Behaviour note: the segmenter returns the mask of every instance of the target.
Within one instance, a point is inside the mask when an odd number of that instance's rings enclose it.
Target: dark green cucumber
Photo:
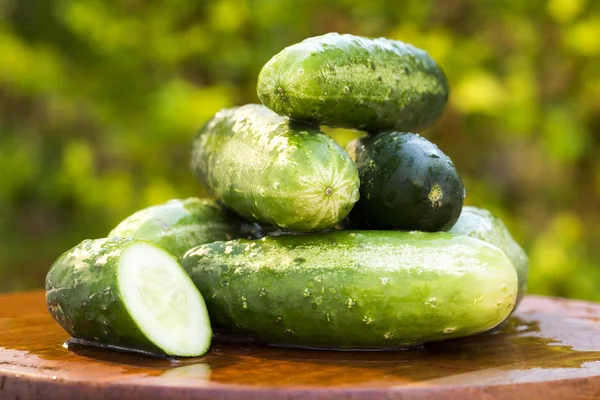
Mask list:
[[[358,174],[352,161],[336,142],[317,128],[292,122],[261,105],[249,104],[244,106],[221,110],[200,130],[193,142],[191,166],[199,181],[209,193],[246,219],[290,230],[303,231],[317,231],[332,227],[347,215],[358,198]]]
[[[212,336],[212,332],[206,308],[202,297],[176,259],[162,248],[145,241],[121,238],[85,240],[59,257],[52,265],[46,278],[46,301],[48,309],[55,320],[73,337],[104,345],[110,345],[139,350],[144,350],[180,356],[198,356],[207,352]]]
[[[382,38],[372,39],[346,34],[329,33],[325,35],[310,38],[286,48],[268,61],[259,74],[257,92],[261,102],[279,114],[300,120],[312,121],[324,125],[364,130],[375,133],[383,130],[417,131],[429,127],[440,117],[447,102],[449,89],[446,77],[440,68],[426,52],[403,42]]]
[[[109,233],[109,237],[117,236],[148,240],[160,246],[175,256],[180,258],[187,250],[200,244],[245,237],[251,239],[252,229],[249,223],[217,205],[214,201],[209,199],[189,198],[183,200],[175,199],[162,204],[149,207],[136,212],[121,222]]]
[[[426,342],[466,336],[486,331],[501,323],[513,308],[517,292],[517,277],[513,265],[503,252],[491,244],[465,236],[456,236],[443,232],[359,231],[334,231],[320,234],[270,237],[255,241],[237,240],[202,245],[188,251],[182,259],[182,264],[204,296],[215,330],[239,332],[265,342],[309,347],[369,349],[413,346]]]
[[[504,251],[515,267],[518,277],[518,288],[517,305],[526,293],[527,289],[529,266],[529,261],[526,253],[514,239],[501,219],[496,216],[489,211],[484,209],[471,206],[465,206],[458,220],[449,232],[454,234],[470,236],[485,241],[494,245]]]
[[[365,136],[349,143],[346,149],[358,168],[360,180],[360,198],[349,216],[349,226],[367,229],[393,229],[431,231],[449,230],[458,219],[462,209],[465,192],[463,184],[451,160],[434,144],[417,134],[409,133],[387,132],[374,136]]]

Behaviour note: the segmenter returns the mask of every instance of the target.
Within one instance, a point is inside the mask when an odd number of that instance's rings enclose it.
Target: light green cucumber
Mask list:
[[[294,231],[317,231],[331,228],[348,214],[359,195],[359,178],[355,165],[342,148],[332,139],[316,127],[300,124],[279,116],[262,105],[249,104],[243,106],[220,110],[199,132],[193,142],[191,160],[192,169],[200,182],[209,193],[235,212],[250,221]]]
[[[87,340],[102,345],[110,345],[138,350],[144,350],[178,356],[198,356],[204,354],[210,346],[212,332],[205,304],[201,295],[176,259],[163,249],[149,242],[122,238],[86,240],[63,254],[53,263],[46,277],[46,304],[53,318],[74,338]]]
[[[215,329],[240,333],[264,342],[317,348],[376,349],[414,346],[426,342],[468,336],[489,330],[502,322],[513,309],[517,293],[517,277],[513,265],[503,252],[491,244],[465,236],[457,236],[444,232],[360,231],[334,231],[320,234],[270,237],[255,241],[237,240],[201,245],[187,252],[182,259],[182,264],[204,296]]]
[[[148,240],[160,246],[178,258],[192,247],[205,243],[244,237],[248,238],[252,237],[252,229],[250,224],[241,218],[217,205],[213,200],[192,197],[185,199],[174,199],[162,204],[149,207],[136,212],[122,221],[109,233],[109,237],[117,236]]]
[[[517,305],[526,293],[527,289],[529,266],[529,261],[526,253],[514,239],[503,222],[489,211],[484,209],[471,206],[465,206],[458,220],[449,232],[454,234],[470,236],[485,241],[494,245],[504,251],[515,267],[519,280],[518,290]]]
[[[325,35],[310,38],[286,48],[271,58],[262,69],[258,77],[257,94],[262,103],[276,112],[294,119],[309,121],[324,125],[364,130],[373,133],[389,130],[408,132],[422,130],[430,126],[441,116],[449,94],[447,79],[438,65],[425,51],[400,41],[382,38],[374,39],[346,34],[329,33]]]

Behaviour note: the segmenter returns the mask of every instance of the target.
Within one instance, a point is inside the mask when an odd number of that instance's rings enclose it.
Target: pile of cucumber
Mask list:
[[[216,200],[188,199],[171,201],[139,211],[124,220],[103,239],[86,240],[56,259],[46,278],[47,304],[54,319],[72,336],[95,344],[181,356],[198,356],[208,351],[213,333],[240,335],[264,343],[311,348],[346,349],[389,349],[478,334],[496,327],[510,315],[527,289],[528,258],[500,220],[485,210],[463,205],[465,188],[451,160],[433,143],[413,132],[429,127],[440,117],[449,96],[445,74],[426,52],[399,41],[333,34],[308,39],[284,49],[265,64],[258,78],[257,92],[261,103],[220,110],[197,134],[192,144],[191,167],[202,186]],[[363,130],[367,134],[349,144],[345,150],[319,128],[323,125]]]

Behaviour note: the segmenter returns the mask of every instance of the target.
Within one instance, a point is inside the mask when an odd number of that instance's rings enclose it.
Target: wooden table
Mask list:
[[[81,399],[92,398],[115,399],[306,399],[461,399],[511,399],[600,399],[600,304],[533,296],[527,297],[514,317],[497,332],[467,339],[431,344],[418,349],[390,352],[346,352],[310,351],[241,344],[214,343],[208,355],[194,359],[162,359],[130,354],[78,345],[65,345],[68,336],[51,318],[45,308],[43,291],[0,296],[0,399]]]

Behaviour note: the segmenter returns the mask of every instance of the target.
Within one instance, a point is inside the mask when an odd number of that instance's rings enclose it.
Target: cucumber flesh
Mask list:
[[[144,242],[140,242],[131,245],[124,250],[119,260],[117,277],[119,290],[127,310],[138,327],[156,347],[171,355],[192,356],[203,354],[207,351],[211,341],[212,333],[204,301],[189,277],[170,254]]]

